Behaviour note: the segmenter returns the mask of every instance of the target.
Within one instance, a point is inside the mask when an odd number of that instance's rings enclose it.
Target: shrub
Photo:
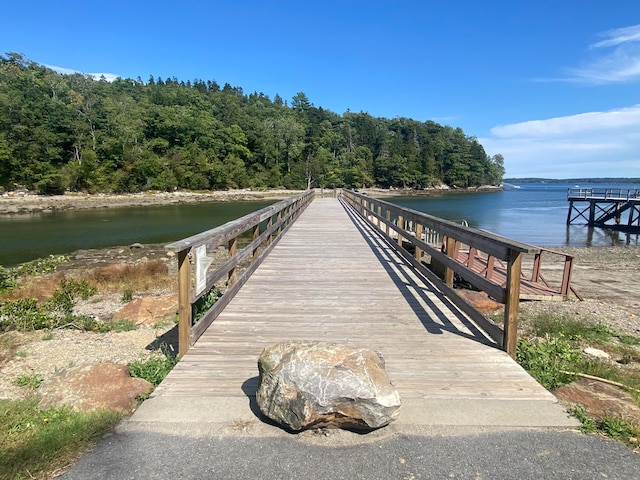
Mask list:
[[[531,341],[523,339],[518,340],[517,345],[516,360],[542,385],[549,390],[553,390],[572,381],[574,377],[561,372],[569,369],[571,365],[580,361],[581,357],[580,350],[573,348],[563,337],[552,338],[548,336],[537,341]]]

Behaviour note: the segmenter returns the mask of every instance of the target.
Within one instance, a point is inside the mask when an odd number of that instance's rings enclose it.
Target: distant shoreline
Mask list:
[[[181,191],[173,192],[150,192],[130,194],[98,194],[68,193],[56,196],[48,196],[20,193],[5,194],[0,197],[0,215],[13,215],[54,212],[68,210],[81,210],[139,206],[158,206],[175,204],[248,201],[279,200],[293,196],[301,192],[300,190],[277,190],[255,191],[247,189],[206,192],[207,193]]]
[[[220,191],[202,192],[179,191],[173,192],[149,192],[129,194],[105,194],[67,193],[63,195],[37,195],[24,192],[9,192],[0,196],[0,215],[14,215],[55,212],[69,210],[80,210],[140,206],[156,206],[176,204],[187,204],[221,202],[259,201],[268,200],[282,200],[298,194],[303,190],[284,190],[280,189],[266,190],[237,189]],[[500,191],[503,187],[493,186],[485,186],[462,189],[440,187],[422,190],[408,189],[386,189],[376,188],[360,189],[359,191],[370,196],[378,198],[385,198],[399,196],[428,196],[452,193],[491,191]],[[315,193],[327,196],[335,189],[321,189],[317,188]]]

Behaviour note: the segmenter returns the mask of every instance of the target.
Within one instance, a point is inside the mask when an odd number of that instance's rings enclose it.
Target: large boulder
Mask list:
[[[131,377],[125,365],[106,362],[94,364],[85,364],[61,370],[42,383],[38,389],[41,399],[38,405],[43,409],[61,406],[71,406],[75,411],[115,410],[124,413],[131,413],[137,407],[138,399],[147,395],[153,390],[153,384],[143,379]]]
[[[258,360],[259,384],[256,396],[258,406],[265,415],[288,429],[295,431],[311,428],[326,427],[367,430],[383,427],[397,418],[401,403],[399,394],[388,377],[382,355],[371,350],[339,344],[322,342],[283,342],[266,347]]]

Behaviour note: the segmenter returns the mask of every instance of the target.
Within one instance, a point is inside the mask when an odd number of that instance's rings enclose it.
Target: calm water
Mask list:
[[[582,225],[566,225],[569,204],[567,200],[567,190],[576,184],[521,184],[519,189],[512,188],[497,192],[449,194],[431,198],[415,197],[398,197],[391,199],[393,203],[457,222],[466,220],[470,226],[485,229],[509,238],[527,243],[544,246],[583,246],[640,245],[640,235],[595,228],[591,229]],[[640,189],[640,185],[632,184],[593,184],[578,185],[583,188],[609,188]]]
[[[45,214],[0,216],[0,265],[10,266],[51,254],[63,254],[82,249],[127,245],[135,242],[146,243],[168,243],[217,226],[261,208],[273,202],[247,202],[116,208],[112,209],[58,212]],[[437,197],[398,197],[391,199],[394,203],[458,222],[466,220],[470,226],[485,229],[516,240],[543,246],[573,246],[640,245],[640,235],[599,229],[592,229],[579,225],[565,226],[569,203],[566,199],[567,189],[576,185],[556,184],[522,184],[520,189],[511,189],[499,192],[448,194]],[[638,184],[614,185],[582,184],[583,188],[640,188]]]
[[[53,254],[65,254],[79,249],[102,248],[113,246],[128,245],[137,242],[149,244],[154,243],[168,243],[215,227],[269,205],[271,201],[241,202],[119,208],[95,210],[85,210],[25,215],[0,216],[0,265],[10,266]]]

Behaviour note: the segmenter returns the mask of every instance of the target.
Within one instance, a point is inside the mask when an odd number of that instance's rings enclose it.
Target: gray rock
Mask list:
[[[371,350],[339,344],[320,342],[283,342],[266,347],[258,360],[259,382],[256,398],[260,410],[268,417],[289,429],[295,431],[310,428],[326,427],[368,430],[383,427],[397,418],[401,403],[399,394],[388,377],[382,355]]]
[[[39,408],[46,409],[51,407],[68,406],[77,411],[115,410],[125,413],[130,413],[136,409],[138,398],[147,396],[153,389],[153,385],[148,381],[138,378],[132,378],[126,366],[108,362],[103,362],[95,364],[85,364],[58,371],[50,378],[45,380],[38,389],[38,393],[41,398]]]

